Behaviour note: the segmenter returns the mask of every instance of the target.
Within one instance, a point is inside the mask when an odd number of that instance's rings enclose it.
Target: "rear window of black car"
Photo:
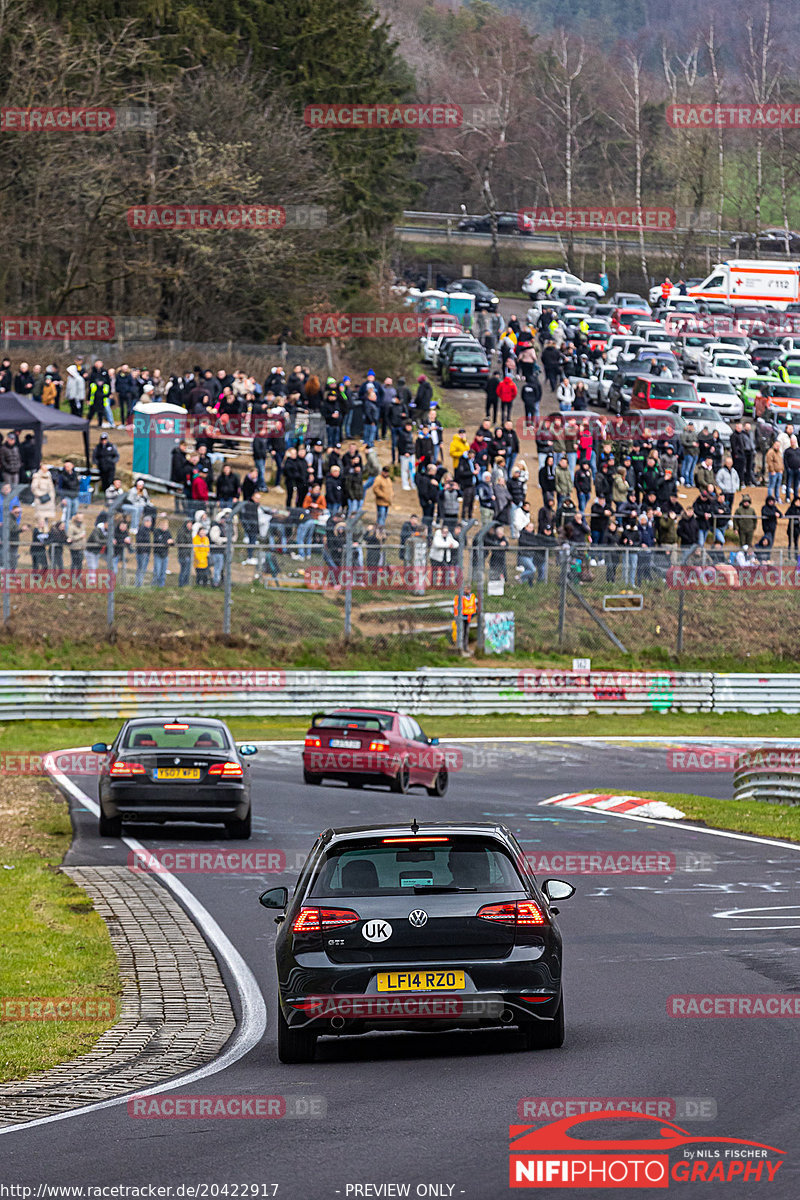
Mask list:
[[[207,725],[201,722],[162,722],[131,725],[127,730],[122,741],[122,749],[186,749],[191,748],[204,749],[230,749],[230,743],[224,731],[218,727]]]
[[[360,729],[376,728],[375,722],[378,722],[382,730],[390,730],[394,721],[393,714],[369,713],[346,711],[342,711],[316,716],[313,721],[313,727],[318,728],[340,728],[348,725]]]
[[[383,840],[334,846],[322,865],[309,894],[313,897],[349,897],[361,895],[407,895],[416,887],[440,887],[489,892],[504,892],[523,889],[524,885],[510,857],[498,843],[485,839],[454,838],[441,843],[383,844]]]

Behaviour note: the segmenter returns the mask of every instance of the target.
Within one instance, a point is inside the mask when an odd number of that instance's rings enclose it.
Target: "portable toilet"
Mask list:
[[[165,480],[170,480],[172,450],[186,436],[187,413],[184,408],[169,403],[140,401],[133,409],[133,476],[146,475]]]
[[[450,313],[459,320],[464,329],[470,329],[473,323],[475,307],[475,297],[470,293],[457,291],[447,294],[447,308]]]

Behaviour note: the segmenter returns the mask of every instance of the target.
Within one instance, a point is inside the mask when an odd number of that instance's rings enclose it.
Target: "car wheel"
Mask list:
[[[320,785],[323,777],[321,775],[312,773],[304,768],[303,775],[304,783],[311,785]]]
[[[249,839],[251,835],[251,810],[249,810],[245,818],[229,822],[226,825],[228,837],[232,839]]]
[[[446,767],[441,767],[432,785],[426,788],[429,795],[439,797],[444,796],[448,788],[449,780],[449,775]]]
[[[122,836],[122,821],[120,817],[105,817],[101,812],[98,825],[99,833],[100,837],[107,837],[118,838]]]
[[[529,1021],[522,1022],[519,1027],[523,1037],[523,1043],[526,1050],[559,1048],[564,1044],[565,1035],[564,1002],[563,993],[553,1021],[549,1022]]]
[[[296,1029],[289,1027],[279,1006],[277,1022],[277,1050],[279,1062],[286,1064],[307,1064],[314,1060],[317,1035],[306,1028]]]
[[[541,300],[546,298],[546,292],[542,289],[538,289],[534,295],[534,299]]]
[[[410,774],[409,765],[406,760],[401,766],[391,782],[391,790],[396,793],[401,794],[406,794],[408,790],[410,779]]]

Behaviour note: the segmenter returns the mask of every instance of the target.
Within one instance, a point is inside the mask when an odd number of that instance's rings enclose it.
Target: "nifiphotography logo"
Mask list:
[[[678,1125],[656,1117],[628,1111],[605,1111],[601,1113],[575,1115],[542,1126],[510,1125],[510,1188],[669,1188],[672,1183],[729,1182],[769,1183],[774,1180],[783,1162],[783,1150],[754,1141],[729,1137],[695,1136]],[[618,1135],[624,1121],[625,1136]]]

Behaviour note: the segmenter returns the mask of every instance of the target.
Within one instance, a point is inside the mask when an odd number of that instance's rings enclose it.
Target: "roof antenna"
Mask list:
[[[412,818],[411,829],[415,836],[419,829],[419,826],[416,820],[416,818]]]

